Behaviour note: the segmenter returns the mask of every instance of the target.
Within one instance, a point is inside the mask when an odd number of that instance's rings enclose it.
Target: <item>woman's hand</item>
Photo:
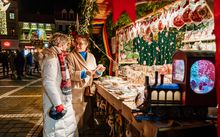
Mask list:
[[[100,72],[104,72],[106,68],[107,67],[105,67],[101,64],[99,64],[96,69],[96,71]]]
[[[95,70],[86,70],[86,74],[89,76],[93,76],[95,74]]]

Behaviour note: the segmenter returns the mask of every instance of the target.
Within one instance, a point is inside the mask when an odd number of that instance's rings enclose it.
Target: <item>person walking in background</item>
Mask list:
[[[11,79],[16,79],[16,73],[15,60],[16,54],[12,51],[10,51],[9,56],[9,63],[11,71]]]
[[[42,62],[41,67],[42,81],[44,90],[43,95],[43,114],[44,118],[43,129],[43,137],[73,137],[77,126],[75,117],[75,113],[72,106],[72,100],[71,83],[69,71],[67,66],[65,57],[66,55],[65,51],[67,50],[68,46],[68,36],[64,34],[60,33],[54,33],[49,43],[49,48],[44,49],[42,52]]]
[[[39,53],[40,55],[39,51],[35,51],[37,52],[34,52],[33,56],[34,64],[35,65],[33,71],[34,74],[37,69],[37,72],[39,72]]]
[[[8,51],[5,51],[2,55],[2,61],[3,73],[3,77],[4,77],[8,76],[9,72],[8,58],[9,54],[8,55]]]
[[[31,52],[29,52],[26,56],[26,74],[28,75],[32,75],[32,69],[33,61],[33,57]]]
[[[23,75],[23,71],[25,62],[25,60],[24,56],[23,51],[21,51],[17,50],[16,52],[17,54],[15,58],[15,66],[17,74],[17,80],[21,80]]]
[[[75,40],[75,46],[73,50],[67,57],[67,59],[71,76],[73,87],[72,94],[73,92],[73,105],[74,109],[76,112],[76,118],[78,125],[78,130],[81,134],[86,127],[85,126],[92,122],[94,122],[95,121],[91,120],[92,113],[91,98],[92,94],[95,89],[92,85],[93,79],[95,77],[100,77],[105,69],[104,65],[99,65],[97,66],[95,57],[92,53],[88,52],[89,41],[88,36],[84,35],[78,35]],[[85,111],[85,116],[84,114]]]

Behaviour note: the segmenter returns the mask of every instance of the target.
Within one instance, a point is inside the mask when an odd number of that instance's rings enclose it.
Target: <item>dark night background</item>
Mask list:
[[[81,0],[19,0],[19,14],[20,16],[26,14],[34,14],[38,12],[41,14],[53,14],[54,10],[54,7],[61,7],[71,8],[75,11],[78,12],[79,10],[79,4]]]

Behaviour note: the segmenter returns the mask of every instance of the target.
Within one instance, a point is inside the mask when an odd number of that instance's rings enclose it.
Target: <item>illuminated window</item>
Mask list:
[[[44,24],[40,23],[38,24],[38,28],[43,29],[44,29]]]
[[[37,24],[35,23],[31,23],[31,28],[35,30],[36,28],[37,30]]]
[[[30,23],[23,23],[23,25],[22,29],[30,29],[29,24]]]
[[[9,13],[9,18],[11,19],[15,19],[15,13]]]
[[[52,30],[51,25],[52,24],[46,24],[46,30]]]

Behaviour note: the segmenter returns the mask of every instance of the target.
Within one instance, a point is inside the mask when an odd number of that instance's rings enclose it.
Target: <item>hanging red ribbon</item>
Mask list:
[[[109,0],[108,0],[111,4],[112,6],[113,20],[115,24],[123,12],[127,12],[128,15],[133,22],[136,20],[136,0],[111,0],[113,1]]]
[[[111,52],[108,40],[108,37],[106,27],[106,21],[104,20],[94,20],[93,23],[93,25],[103,24],[103,28],[102,33],[103,41],[105,49],[105,52],[110,62],[109,67],[109,75],[111,75],[112,77],[113,73],[112,71],[113,65],[113,64]]]
[[[220,67],[220,24],[219,26],[220,22],[220,7],[219,9],[220,2],[219,0],[215,0],[214,3],[214,15],[215,27],[214,31],[215,29],[216,43],[216,54],[215,56],[216,60],[215,64],[216,70],[216,81],[217,79],[216,84],[217,97],[218,109],[218,115],[217,113],[218,121],[218,137],[220,137],[220,125],[219,127],[220,123],[220,105],[219,107],[220,101],[220,71],[219,73]]]

